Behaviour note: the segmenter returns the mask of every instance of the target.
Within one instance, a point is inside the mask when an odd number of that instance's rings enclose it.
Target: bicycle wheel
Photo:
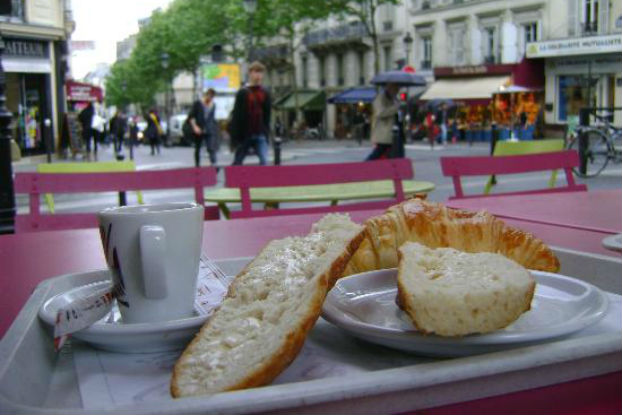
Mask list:
[[[606,166],[609,159],[609,148],[606,135],[601,131],[593,129],[585,132],[588,137],[588,142],[586,158],[586,172],[582,173],[579,167],[573,169],[575,174],[581,177],[596,177]],[[568,149],[572,150],[579,151],[579,140],[577,137],[569,144]]]

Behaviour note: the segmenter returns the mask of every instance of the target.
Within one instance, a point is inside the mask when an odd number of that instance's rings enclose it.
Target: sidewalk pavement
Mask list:
[[[141,145],[134,148],[134,159],[139,170],[182,168],[194,166],[194,147],[162,147],[161,154],[151,156],[149,146]],[[360,143],[356,140],[288,141],[282,144],[281,162],[285,164],[298,158],[316,154],[320,155],[333,154],[349,149],[371,149],[371,144],[368,140]],[[46,154],[35,156],[25,157],[12,164],[14,172],[22,172],[35,171],[38,164],[47,162]],[[432,150],[427,143],[418,142],[406,145],[407,150],[435,151],[467,149],[468,145],[464,143],[453,144],[446,147],[437,145]],[[227,146],[223,145],[218,153],[218,167],[230,166],[233,161],[233,155]],[[109,161],[116,160],[112,145],[99,145],[97,161]],[[70,158],[63,158],[54,153],[52,157],[52,163],[69,162],[80,162],[87,161],[80,155],[74,159]],[[245,159],[244,164],[249,165],[255,165],[259,162],[257,156],[251,154]],[[201,160],[203,166],[209,165],[206,151],[202,147]],[[489,146],[489,143],[477,143],[473,146],[481,151]],[[125,145],[122,152],[126,160],[129,159],[129,148]],[[269,156],[269,163],[273,163],[274,149],[270,147]]]

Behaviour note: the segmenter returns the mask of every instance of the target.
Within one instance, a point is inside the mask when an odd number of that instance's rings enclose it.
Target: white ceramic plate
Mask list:
[[[397,269],[389,269],[364,273],[340,279],[329,293],[323,306],[322,315],[325,319],[355,336],[367,341],[406,351],[435,356],[463,356],[512,348],[543,341],[570,334],[597,322],[606,314],[608,304],[606,296],[597,288],[592,285],[576,279],[551,273],[531,271],[537,283],[531,310],[525,313],[515,322],[502,330],[482,335],[471,335],[458,338],[424,335],[416,331],[407,315],[396,306],[395,299],[397,290],[396,283]]]
[[[152,323],[124,324],[115,301],[112,311],[102,319],[90,326],[72,334],[72,337],[86,342],[99,349],[125,353],[147,353],[183,349],[188,342],[198,331],[210,314],[197,314],[193,317],[171,321]],[[58,309],[66,306],[78,298],[82,298],[100,289],[104,289],[111,284],[109,271],[98,271],[94,273],[86,273],[97,279],[91,283],[71,288],[48,299],[39,310],[39,316],[42,321],[53,327]]]
[[[607,249],[619,252],[622,252],[622,234],[618,234],[616,235],[612,235],[605,238],[602,241],[603,246]]]

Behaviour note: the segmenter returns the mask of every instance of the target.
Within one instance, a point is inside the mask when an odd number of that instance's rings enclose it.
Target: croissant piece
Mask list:
[[[365,237],[344,271],[344,276],[367,271],[397,267],[398,263],[398,249],[404,242],[417,242],[431,248],[448,247],[469,253],[484,252],[499,253],[529,269],[552,272],[558,272],[560,267],[559,261],[547,245],[530,233],[512,227],[485,211],[474,212],[449,208],[440,203],[429,202],[418,199],[412,199],[391,207],[382,215],[368,219],[365,223]]]

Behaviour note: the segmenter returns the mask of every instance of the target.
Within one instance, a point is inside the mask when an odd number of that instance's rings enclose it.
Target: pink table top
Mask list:
[[[31,233],[0,236],[0,262],[2,270],[0,274],[0,335],[4,335],[35,287],[45,279],[69,273],[84,272],[105,268],[99,234],[96,229],[77,230]],[[422,413],[494,413],[522,409],[552,409],[551,404],[542,397],[560,396],[571,397],[573,388],[594,389],[603,392],[585,400],[586,394],[582,393],[579,400],[565,399],[563,407],[555,405],[559,413],[580,413],[597,408],[599,413],[614,412],[621,406],[619,387],[622,372],[521,392],[472,401],[468,403],[429,409]],[[203,252],[214,259],[220,259],[256,255],[269,240],[286,236],[306,234],[311,226],[322,214],[204,222]],[[537,235],[550,244],[591,252],[602,253],[600,244],[603,234],[554,225],[513,220],[506,220],[512,225],[521,227]],[[360,222],[381,211],[355,211],[351,215],[355,221]],[[523,402],[517,408],[516,402]]]
[[[602,190],[583,192],[557,193],[528,195],[506,196],[459,199],[450,201],[446,204],[453,207],[475,210],[485,209],[499,217],[529,222],[540,223],[601,233],[603,238],[608,235],[622,232],[622,189]]]

